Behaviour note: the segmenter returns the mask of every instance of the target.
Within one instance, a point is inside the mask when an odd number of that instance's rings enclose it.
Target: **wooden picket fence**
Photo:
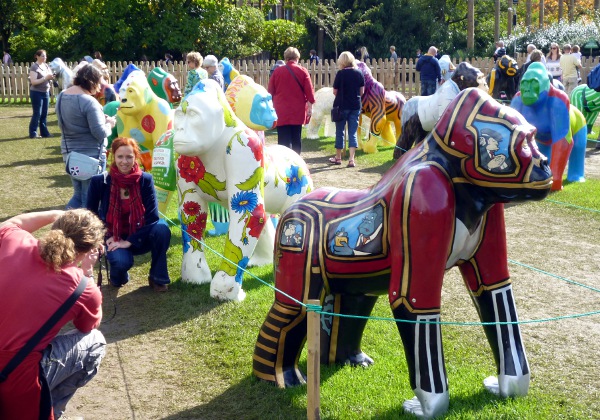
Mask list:
[[[416,60],[403,58],[398,60],[380,59],[367,60],[375,79],[382,83],[386,90],[394,90],[403,94],[407,99],[420,93],[420,74],[415,70]],[[29,103],[29,63],[19,63],[9,66],[0,65],[0,104],[11,103]],[[240,73],[248,76],[266,88],[268,84],[271,69],[276,60],[232,60],[232,64]],[[307,60],[300,63],[309,71],[315,90],[333,85],[337,67],[334,60],[321,60],[320,65],[310,64]],[[133,62],[146,73],[150,72],[154,67],[161,67],[176,77],[182,90],[185,86],[187,74],[187,65],[182,61],[167,65],[163,62]],[[119,79],[125,68],[130,62],[107,62],[111,76],[110,82],[114,83]],[[492,58],[475,58],[468,61],[487,75],[495,65]],[[599,63],[599,57],[590,58],[585,56],[582,60],[583,69],[581,73],[582,81],[586,80],[588,72]],[[516,59],[520,67],[525,59],[525,54],[520,54]],[[53,102],[58,90],[54,88],[51,94]],[[77,63],[66,63],[70,68],[74,68]],[[454,65],[459,62],[455,58]]]

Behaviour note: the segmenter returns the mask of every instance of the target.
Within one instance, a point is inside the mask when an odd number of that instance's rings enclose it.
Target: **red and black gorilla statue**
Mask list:
[[[288,297],[304,302],[319,298],[326,313],[366,316],[370,314],[379,295],[387,293],[394,318],[407,322],[397,322],[408,363],[410,382],[416,396],[403,404],[406,411],[428,417],[444,414],[449,404],[448,383],[443,354],[440,320],[441,289],[445,271],[455,266],[459,268],[483,323],[504,323],[483,326],[497,365],[497,376],[485,380],[486,389],[504,396],[519,396],[527,394],[530,374],[518,324],[510,323],[518,320],[508,268],[503,202],[544,199],[548,194],[552,183],[550,171],[534,140],[535,129],[514,110],[502,106],[482,90],[469,88],[460,93],[446,110],[439,122],[425,140],[407,153],[386,173],[378,184],[363,190],[318,189],[299,200],[282,215],[278,226],[274,256],[275,286],[289,296],[278,292],[258,336],[254,353],[253,372],[259,378],[284,387],[305,383],[305,378],[298,368],[298,359],[307,335],[306,308]],[[366,319],[322,315],[321,327],[321,362],[370,366],[374,361],[360,350]]]

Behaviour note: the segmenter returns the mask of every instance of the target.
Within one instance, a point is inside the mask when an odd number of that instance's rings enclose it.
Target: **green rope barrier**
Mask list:
[[[534,320],[495,322],[466,322],[444,321],[427,321],[409,320],[384,317],[363,316],[343,314],[337,314],[330,312],[324,312],[322,306],[318,305],[305,304],[284,292],[245,269],[241,267],[211,247],[203,241],[193,237],[190,234],[190,238],[201,244],[216,255],[234,265],[253,278],[301,306],[305,308],[307,312],[314,312],[325,315],[349,318],[395,322],[418,324],[451,325],[456,326],[475,326],[527,324],[549,322],[586,317],[600,314],[600,310],[576,314],[545,318]],[[508,262],[543,274],[592,291],[600,293],[600,289],[577,282],[569,279],[508,258]],[[558,201],[546,199],[550,202],[570,206],[577,208],[595,212],[600,212],[600,211]],[[173,226],[181,229],[180,225],[175,222],[159,211],[160,215]],[[383,138],[376,136],[385,142],[389,143]]]
[[[552,203],[557,204],[558,204],[579,209],[584,210],[591,212],[595,212],[600,213],[600,210],[584,207],[569,203],[558,201],[556,200],[546,199],[544,200]]]

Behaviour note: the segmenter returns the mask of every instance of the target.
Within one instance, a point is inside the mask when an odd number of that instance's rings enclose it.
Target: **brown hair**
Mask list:
[[[79,86],[87,91],[92,92],[99,89],[101,85],[102,73],[100,70],[91,64],[85,62],[77,72],[73,80],[73,85]]]
[[[42,54],[46,54],[47,56],[47,54],[46,50],[40,49],[41,50],[37,50],[34,54],[34,59],[38,60],[36,59],[42,55]]]
[[[103,222],[93,213],[86,209],[73,209],[65,212],[55,221],[50,230],[44,237],[39,240],[39,253],[42,259],[57,272],[66,265],[74,262],[79,254],[87,253],[89,251],[102,245],[105,233],[105,228]]]
[[[193,61],[197,68],[201,67],[203,62],[203,58],[201,54],[198,52],[193,51],[188,53],[186,57],[186,61]]]
[[[530,61],[533,62],[540,62],[542,58],[543,54],[543,52],[537,49],[534,49],[531,53],[530,57]]]

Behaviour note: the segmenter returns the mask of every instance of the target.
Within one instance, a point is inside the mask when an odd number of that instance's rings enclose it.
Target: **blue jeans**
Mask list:
[[[77,330],[72,330],[64,334],[57,335],[43,351],[40,363],[46,377],[52,397],[55,418],[60,417],[66,409],[66,405],[77,390],[89,382],[97,374],[99,365],[105,354],[106,340],[99,330],[95,329],[88,333],[83,333]]]
[[[74,191],[73,195],[65,207],[68,209],[85,208],[87,204],[87,199],[88,191],[91,180],[91,178],[83,181],[74,179],[74,178],[70,176]],[[105,153],[102,153],[100,162],[102,166],[102,171],[104,171],[106,167]],[[63,160],[66,161],[66,154],[63,155]]]
[[[113,251],[107,252],[107,257],[110,267],[110,282],[117,287],[126,284],[129,280],[128,270],[133,266],[134,261],[133,256],[140,255],[151,252],[151,265],[149,277],[154,283],[165,285],[170,283],[167,264],[167,258],[166,254],[170,244],[171,233],[166,223],[161,220],[149,228],[142,239],[140,247],[133,244],[128,248],[119,248]]]
[[[40,135],[47,138],[50,134],[47,128],[47,117],[49,101],[49,92],[41,92],[30,90],[30,96],[33,110],[33,114],[29,126],[29,137],[36,137],[38,125],[40,129]]]
[[[421,80],[421,96],[428,96],[433,95],[436,91],[437,85],[437,81],[435,80],[432,81],[428,80]]]
[[[335,149],[344,149],[344,130],[347,123],[348,129],[348,137],[349,135],[348,146],[351,147],[358,148],[357,131],[358,127],[359,117],[361,111],[360,109],[354,110],[342,110],[343,119],[336,122],[336,130]]]

